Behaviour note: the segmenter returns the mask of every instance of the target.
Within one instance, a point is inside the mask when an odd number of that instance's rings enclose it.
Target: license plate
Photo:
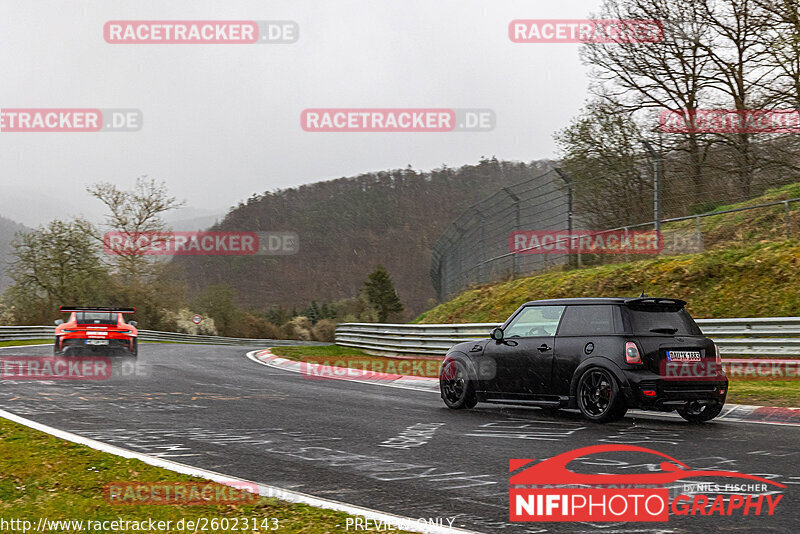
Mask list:
[[[682,362],[701,361],[701,355],[699,351],[677,351],[667,350],[666,353],[667,361],[677,361]]]
[[[86,345],[98,345],[102,346],[107,345],[109,344],[108,340],[91,339],[87,339],[89,340],[86,340]]]

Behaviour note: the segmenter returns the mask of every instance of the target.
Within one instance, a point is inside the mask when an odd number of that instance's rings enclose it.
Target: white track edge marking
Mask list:
[[[272,497],[292,503],[299,503],[344,512],[351,515],[363,517],[367,519],[381,521],[393,527],[416,532],[431,533],[464,533],[473,534],[477,531],[434,525],[422,525],[414,519],[323,498],[225,475],[220,473],[152,456],[112,445],[43,424],[0,409],[0,417],[59,438],[104,452],[125,458],[136,459],[150,465],[186,475],[199,477],[223,484],[234,482],[242,482],[257,486],[261,496]]]

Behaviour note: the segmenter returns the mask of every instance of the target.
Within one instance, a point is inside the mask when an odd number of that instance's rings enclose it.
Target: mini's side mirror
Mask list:
[[[490,336],[492,339],[498,342],[502,341],[504,338],[504,332],[502,328],[498,327],[496,327],[491,331]]]
[[[57,327],[65,322],[61,319],[57,319],[59,320],[55,320],[54,323]]]
[[[128,323],[128,324],[135,327],[139,325],[138,324],[137,321],[131,321],[129,322]]]

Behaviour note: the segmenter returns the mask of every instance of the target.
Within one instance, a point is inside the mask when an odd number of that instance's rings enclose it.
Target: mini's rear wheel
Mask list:
[[[627,407],[621,394],[620,389],[616,381],[609,371],[596,367],[587,370],[580,378],[577,387],[577,400],[578,406],[583,416],[590,421],[600,423],[610,422],[621,419],[627,411]]]
[[[440,389],[441,395],[446,405],[452,409],[465,409],[473,408],[477,403],[477,398],[474,389],[474,385],[469,375],[469,371],[461,360],[448,359],[443,364],[440,373]]]
[[[697,401],[691,401],[676,410],[682,418],[692,423],[706,422],[717,417],[720,413],[724,405],[723,403],[717,402],[701,403]]]

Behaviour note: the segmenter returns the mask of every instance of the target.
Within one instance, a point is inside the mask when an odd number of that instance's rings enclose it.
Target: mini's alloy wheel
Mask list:
[[[615,379],[607,370],[600,368],[591,368],[582,375],[577,386],[577,396],[578,406],[583,416],[590,421],[602,423],[620,419],[625,415],[627,408],[620,394],[619,388]]]
[[[474,391],[474,386],[464,363],[458,360],[448,359],[443,364],[440,373],[440,389],[441,395],[446,405],[452,409],[461,409],[474,407],[477,403],[477,398]]]

